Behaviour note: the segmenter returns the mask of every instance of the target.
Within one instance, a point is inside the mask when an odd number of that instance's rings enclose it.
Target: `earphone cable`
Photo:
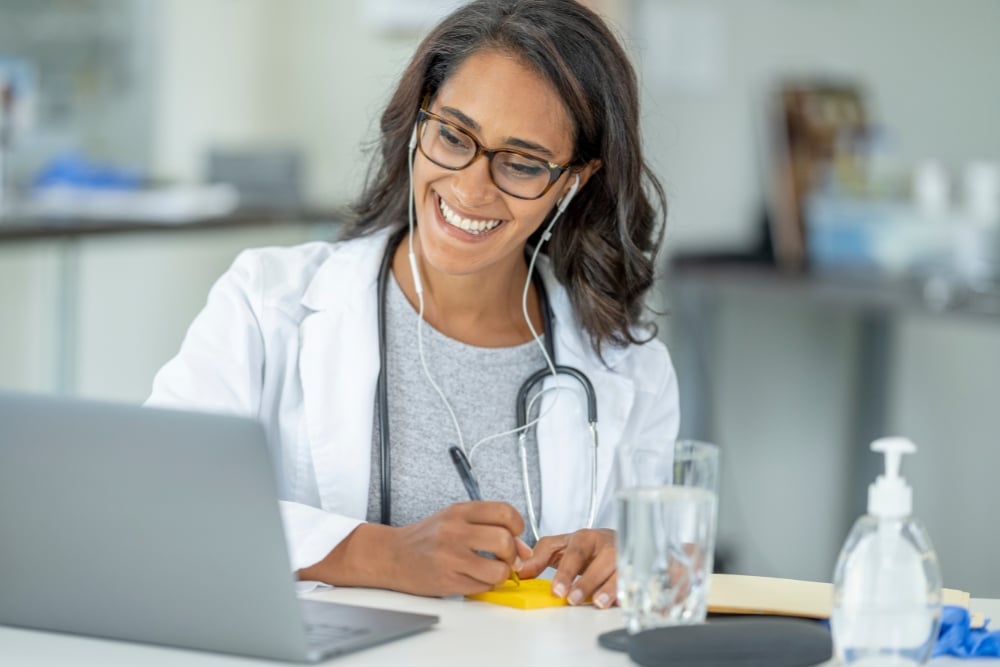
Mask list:
[[[432,376],[427,365],[422,344],[422,332],[424,321],[425,304],[420,276],[414,253],[414,244],[415,226],[413,168],[415,141],[411,139],[410,158],[408,162],[409,174],[409,197],[408,216],[409,228],[408,241],[409,261],[414,280],[416,292],[418,297],[419,311],[417,326],[418,355],[425,376],[442,401],[450,416],[458,439],[458,447],[469,457],[469,453],[465,449],[463,435],[454,411],[442,390]],[[416,127],[413,134],[416,139]]]

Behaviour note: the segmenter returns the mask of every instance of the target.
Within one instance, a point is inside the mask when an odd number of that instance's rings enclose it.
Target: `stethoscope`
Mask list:
[[[598,453],[597,406],[595,388],[588,377],[579,369],[555,364],[554,325],[545,287],[542,280],[536,274],[531,277],[538,296],[544,327],[544,345],[551,365],[540,369],[524,381],[517,395],[516,412],[516,431],[518,435],[518,450],[526,507],[531,531],[536,541],[539,537],[538,521],[530,491],[527,448],[528,418],[531,402],[528,398],[537,385],[547,377],[563,375],[575,378],[583,388],[587,401],[587,413],[591,438],[591,484],[587,528],[592,528],[595,520]],[[377,281],[378,315],[378,339],[380,367],[377,384],[377,415],[379,427],[381,502],[381,523],[389,526],[391,517],[390,432],[388,413],[385,311],[387,284],[393,258],[408,229],[404,227],[391,237],[383,256]]]

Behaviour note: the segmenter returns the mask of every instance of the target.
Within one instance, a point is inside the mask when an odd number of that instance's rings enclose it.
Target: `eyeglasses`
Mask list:
[[[485,155],[489,163],[491,179],[499,190],[516,198],[529,200],[541,198],[573,163],[559,165],[517,150],[507,149],[490,150],[483,147],[477,139],[456,124],[424,109],[418,111],[418,145],[422,154],[437,166],[454,171],[466,168],[481,155]]]

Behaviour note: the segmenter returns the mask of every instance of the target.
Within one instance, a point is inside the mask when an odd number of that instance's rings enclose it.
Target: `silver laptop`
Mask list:
[[[297,599],[284,539],[273,476],[263,428],[250,419],[94,402],[0,393],[0,624],[301,662],[312,662],[418,632],[436,624],[438,617]]]

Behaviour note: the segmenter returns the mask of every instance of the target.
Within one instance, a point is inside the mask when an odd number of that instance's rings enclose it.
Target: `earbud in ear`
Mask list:
[[[578,173],[574,177],[574,182],[567,193],[558,203],[558,212],[561,213],[565,211],[573,197],[575,196],[580,184],[580,178]]]

